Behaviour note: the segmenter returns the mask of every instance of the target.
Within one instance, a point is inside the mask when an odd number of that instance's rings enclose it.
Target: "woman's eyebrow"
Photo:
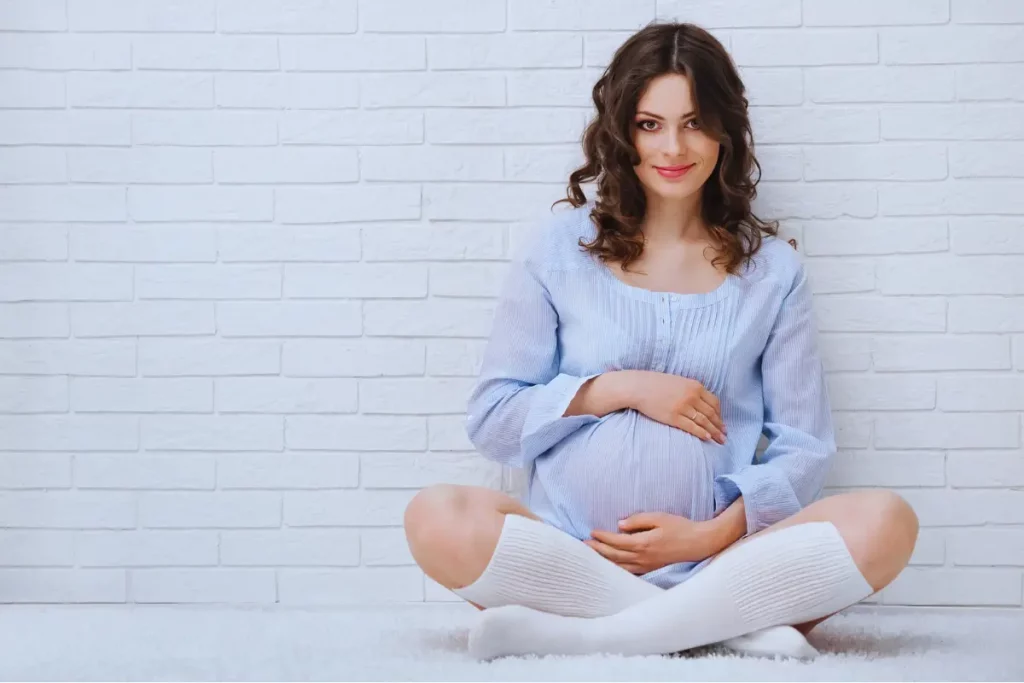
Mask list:
[[[645,115],[650,117],[662,121],[666,119],[656,114],[650,112],[644,111],[637,111],[638,115]],[[694,116],[694,112],[689,112],[679,117],[682,121],[683,120],[690,118]]]

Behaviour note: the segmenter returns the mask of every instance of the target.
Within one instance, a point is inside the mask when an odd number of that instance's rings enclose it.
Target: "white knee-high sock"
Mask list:
[[[452,590],[456,595],[486,608],[519,605],[539,611],[569,617],[593,618],[613,615],[629,607],[664,594],[664,590],[647,582],[608,560],[580,541],[549,525],[520,515],[508,514],[491,560],[480,577],[469,586]],[[746,654],[810,657],[817,654],[800,632],[785,626],[755,633],[745,631],[722,643],[727,649]]]
[[[563,617],[514,605],[486,611],[470,634],[470,653],[480,660],[506,655],[582,654],[603,653],[638,655],[671,653],[721,641],[776,625],[797,624],[828,616],[869,596],[874,591],[857,568],[839,532],[830,522],[799,524],[761,536],[727,552],[684,583],[612,615],[590,619]]]

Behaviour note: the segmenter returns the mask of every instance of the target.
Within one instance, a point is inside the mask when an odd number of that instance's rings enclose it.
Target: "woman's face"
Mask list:
[[[720,145],[717,140],[705,133],[696,119],[690,80],[678,74],[666,74],[652,79],[638,103],[633,132],[633,140],[641,161],[634,169],[647,193],[674,200],[688,197],[699,191],[714,169],[718,158]]]

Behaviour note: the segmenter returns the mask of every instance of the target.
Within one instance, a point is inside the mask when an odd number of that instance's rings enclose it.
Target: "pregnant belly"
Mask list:
[[[560,526],[581,538],[588,537],[593,529],[616,530],[619,520],[639,512],[666,512],[699,521],[711,518],[714,511],[713,485],[714,471],[713,460],[721,446],[705,443],[683,431],[654,421],[635,411],[628,410],[614,413],[573,434],[536,462],[534,487],[540,487]]]

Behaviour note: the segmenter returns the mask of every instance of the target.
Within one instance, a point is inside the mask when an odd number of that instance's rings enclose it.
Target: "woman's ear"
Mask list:
[[[798,250],[798,244],[796,239],[795,238],[791,238],[786,241],[796,250]]]

